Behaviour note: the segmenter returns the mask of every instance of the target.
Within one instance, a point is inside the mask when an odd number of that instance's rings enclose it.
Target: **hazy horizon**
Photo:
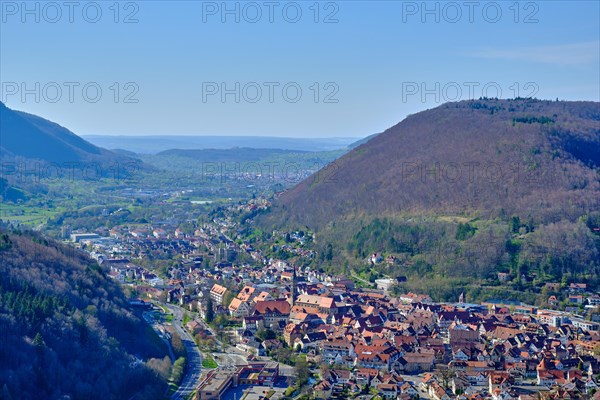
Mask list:
[[[155,134],[78,134],[78,136],[86,138],[101,137],[117,137],[136,138],[159,137],[213,137],[242,138],[250,138],[254,137],[265,138],[303,139],[327,140],[332,139],[361,139],[370,136],[370,134],[359,136],[335,136],[321,137],[299,136],[283,136],[273,135],[251,134],[212,134],[208,133],[204,134],[179,134],[175,133],[171,134],[165,134],[157,133]]]
[[[600,18],[600,3],[587,1],[517,2],[414,2],[410,1],[274,2],[151,1],[147,2],[79,3],[37,2],[30,3],[2,2],[1,71],[0,98],[11,108],[21,110],[53,120],[80,135],[162,135],[177,131],[179,135],[249,135],[299,137],[360,137],[385,130],[411,114],[451,101],[483,97],[532,97],[571,100],[600,100]]]
[[[140,154],[156,154],[169,149],[188,150],[217,150],[250,148],[257,149],[276,149],[296,151],[333,151],[342,149],[364,139],[348,137],[344,138],[338,137],[323,138],[271,136],[237,136],[215,135],[159,135],[141,136],[135,135],[131,136],[123,135],[82,135],[81,137],[93,144],[102,148],[127,150]]]

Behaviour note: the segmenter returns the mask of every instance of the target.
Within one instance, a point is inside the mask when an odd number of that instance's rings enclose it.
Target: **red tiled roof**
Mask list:
[[[255,308],[255,313],[262,314],[273,313],[286,314],[286,315],[290,313],[290,305],[288,302],[280,300],[275,300],[273,301],[263,301],[256,303]]]

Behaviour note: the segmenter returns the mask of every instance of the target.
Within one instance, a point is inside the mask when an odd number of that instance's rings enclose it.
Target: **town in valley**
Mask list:
[[[264,198],[221,207],[212,219],[185,232],[173,223],[122,225],[86,232],[69,233],[67,240],[90,254],[131,296],[131,304],[144,310],[144,317],[167,343],[172,335],[181,335],[189,354],[197,351],[199,359],[193,366],[188,363],[186,373],[194,377],[175,393],[201,400],[224,399],[275,399],[289,396],[309,398],[406,399],[537,399],[540,392],[553,399],[588,398],[598,390],[600,335],[600,296],[587,288],[586,282],[551,282],[544,284],[544,306],[533,306],[505,299],[473,303],[462,294],[453,302],[434,302],[427,294],[397,291],[403,277],[387,277],[365,280],[301,266],[300,260],[318,257],[311,247],[312,233],[275,231],[269,236],[272,242],[262,243],[235,233],[241,231],[233,215],[269,209],[271,203]],[[371,265],[394,263],[394,256],[373,253],[364,262]],[[148,261],[160,259],[163,253],[177,261],[166,266]],[[282,251],[294,255],[294,262],[272,256]],[[500,281],[508,279],[505,273],[498,273]]]

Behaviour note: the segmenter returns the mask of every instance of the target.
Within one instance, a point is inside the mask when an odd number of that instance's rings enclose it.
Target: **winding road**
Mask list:
[[[164,305],[172,312],[174,317],[172,324],[174,328],[180,336],[187,352],[186,363],[186,373],[178,389],[171,397],[172,400],[184,400],[195,390],[200,380],[202,364],[202,356],[192,337],[183,326],[183,318],[184,310],[179,307],[168,304]]]

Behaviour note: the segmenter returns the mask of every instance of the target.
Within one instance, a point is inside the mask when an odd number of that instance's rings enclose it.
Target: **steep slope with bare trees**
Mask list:
[[[597,280],[599,261],[600,239],[600,103],[551,101],[528,99],[501,100],[482,99],[447,104],[411,116],[352,151],[280,196],[268,214],[259,217],[258,224],[268,229],[283,227],[302,229],[307,226],[316,230],[320,256],[315,263],[337,270],[361,267],[371,252],[381,252],[395,256],[399,263],[382,265],[377,268],[390,276],[407,275],[414,281],[439,282],[440,278],[455,279],[457,283],[495,279],[497,272],[509,273],[518,289],[525,281],[538,283],[567,276]]]
[[[66,247],[32,232],[22,232],[0,227],[0,353],[0,397],[4,399],[38,399],[42,398],[101,399],[161,399],[164,395],[170,362],[160,341],[146,324],[129,310],[127,301],[120,288],[97,264],[82,253],[71,251]]]

